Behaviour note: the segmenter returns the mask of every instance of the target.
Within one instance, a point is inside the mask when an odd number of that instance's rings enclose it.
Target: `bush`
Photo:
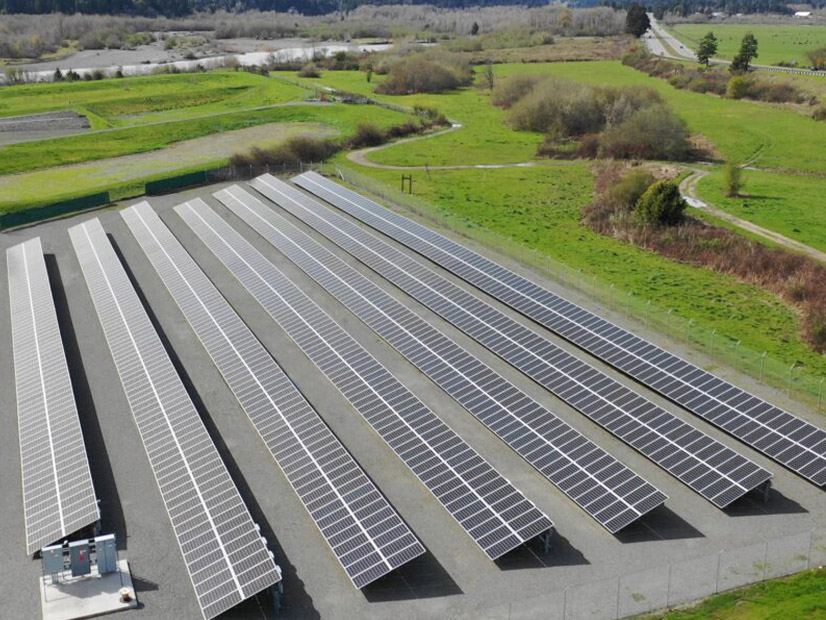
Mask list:
[[[822,105],[815,109],[812,115],[813,120],[822,121],[826,120],[826,106]]]
[[[491,97],[491,102],[495,105],[505,108],[508,108],[524,97],[535,87],[539,80],[539,76],[527,75],[517,75],[499,81],[492,90]]]
[[[743,185],[741,176],[742,174],[741,167],[732,162],[727,162],[723,170],[723,184],[725,196],[732,197],[739,197]]]
[[[605,112],[595,90],[589,87],[554,79],[545,79],[512,106],[509,116],[509,122],[514,129],[550,134],[554,137],[562,138],[600,132],[605,124]]]
[[[635,205],[635,219],[639,224],[659,226],[664,225],[672,226],[678,223],[682,220],[687,204],[681,196],[677,184],[672,181],[663,180],[654,183],[645,191]]]
[[[683,160],[690,158],[691,152],[688,140],[689,134],[684,121],[664,104],[657,103],[636,110],[620,123],[612,125],[603,133],[600,150],[600,156],[621,159],[637,158],[642,159]]]
[[[387,137],[385,133],[373,124],[367,123],[363,123],[358,125],[354,134],[349,141],[349,148],[358,148],[375,146],[383,144],[387,141]]]
[[[655,182],[653,175],[649,171],[642,169],[638,169],[630,172],[621,178],[622,179],[603,193],[602,198],[610,206],[615,209],[630,211],[634,208],[645,193]]]
[[[231,165],[283,165],[296,166],[303,162],[308,163],[324,161],[340,150],[340,146],[332,140],[315,138],[306,136],[294,136],[286,140],[281,144],[268,149],[263,149],[255,147],[246,153],[234,155],[230,160]]]
[[[746,97],[753,88],[753,79],[751,76],[743,75],[735,75],[729,80],[726,91],[726,96],[733,99],[741,99]]]
[[[420,54],[416,54],[396,62],[390,69],[386,78],[375,91],[380,93],[398,95],[417,93],[438,93],[456,89],[461,86],[469,85],[473,79],[468,65],[449,65],[445,63],[430,59]]]
[[[298,76],[304,78],[318,78],[322,76],[318,68],[314,62],[309,62],[302,66],[298,73]]]

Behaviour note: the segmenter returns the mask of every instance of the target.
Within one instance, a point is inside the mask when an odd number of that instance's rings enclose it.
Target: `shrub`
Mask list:
[[[733,99],[741,99],[745,97],[753,87],[753,79],[751,76],[743,75],[735,75],[729,80],[726,91],[726,96]]]
[[[381,93],[399,95],[417,93],[435,93],[448,91],[470,84],[472,77],[468,65],[452,65],[427,58],[420,54],[414,54],[395,63],[388,72],[387,77],[376,90]]]
[[[632,210],[637,204],[646,191],[654,184],[655,180],[653,176],[649,171],[642,169],[638,169],[630,172],[623,176],[620,181],[610,187],[602,194],[602,198],[607,204],[613,208],[628,211]]]
[[[639,224],[659,226],[664,225],[670,226],[678,223],[682,220],[687,204],[680,194],[677,184],[672,181],[663,180],[654,183],[645,191],[635,205],[635,219]]]
[[[605,125],[605,112],[594,89],[569,82],[552,79],[546,79],[539,84],[513,105],[509,117],[510,124],[514,129],[539,132],[562,138],[600,132]]]
[[[727,162],[723,171],[723,183],[725,196],[732,197],[739,197],[743,186],[741,176],[742,174],[741,167],[732,162]]]
[[[302,66],[298,73],[298,77],[309,78],[319,78],[321,74],[318,68],[314,62],[309,62]]]
[[[354,134],[349,141],[350,148],[358,148],[375,146],[383,144],[387,141],[387,137],[385,133],[373,124],[367,123],[363,123],[358,125]]]
[[[340,146],[332,140],[315,138],[306,136],[293,136],[282,143],[269,149],[253,148],[248,153],[234,155],[230,160],[231,165],[285,165],[296,166],[302,162],[310,163],[324,161],[340,150]]]
[[[603,133],[600,150],[600,156],[622,159],[634,158],[647,159],[682,160],[689,158],[691,151],[688,140],[689,134],[684,121],[664,104],[657,103],[636,110],[620,123],[612,125]]]
[[[813,120],[822,121],[826,120],[826,106],[822,105],[815,109],[812,115]]]
[[[491,102],[496,105],[507,109],[526,95],[535,87],[539,80],[539,76],[527,75],[517,75],[499,81],[492,90],[491,97]]]

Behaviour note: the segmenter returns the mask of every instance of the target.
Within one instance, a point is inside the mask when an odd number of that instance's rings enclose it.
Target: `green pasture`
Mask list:
[[[363,108],[341,104],[323,105],[308,104],[277,107],[228,113],[220,115],[125,128],[96,133],[78,134],[67,137],[9,145],[0,150],[0,174],[10,174],[110,158],[160,149],[174,143],[204,136],[262,124],[293,122],[313,122],[324,123],[343,133],[349,133],[364,120]],[[370,121],[381,127],[385,127],[403,122],[406,118],[405,114],[382,108],[370,108]]]
[[[806,53],[826,46],[826,26],[807,25],[802,19],[800,25],[758,25],[736,24],[678,24],[670,28],[685,44],[695,49],[700,39],[708,32],[713,32],[718,40],[718,57],[724,59],[732,59],[739,49],[742,38],[748,32],[752,32],[758,41],[758,57],[755,62],[759,64],[773,65],[782,62],[796,62],[802,66],[811,65]]]
[[[826,620],[826,597],[823,592],[826,587],[826,574],[822,569],[805,572],[791,577],[763,582],[746,588],[714,596],[693,608],[650,617],[660,620]]]
[[[591,231],[581,223],[582,208],[592,199],[593,178],[588,164],[578,163],[553,167],[417,171],[413,173],[416,205],[428,215],[469,236],[500,247],[506,242],[531,249],[565,263],[575,270],[581,270],[581,278],[607,291],[612,285],[622,299],[630,291],[636,300],[647,300],[662,313],[672,309],[676,318],[693,319],[696,325],[742,340],[743,346],[758,351],[767,351],[772,359],[796,361],[816,373],[826,372],[826,361],[799,340],[794,311],[771,294],[718,273],[681,264]],[[400,171],[358,167],[357,172],[374,180],[379,188],[395,188],[399,185]],[[339,166],[355,167],[340,156]]]
[[[0,89],[0,117],[39,113],[68,109],[91,113],[94,129],[123,126],[225,112],[247,107],[258,107],[302,99],[307,93],[289,84],[244,72],[220,71],[198,74],[161,75],[91,81],[33,84]]]

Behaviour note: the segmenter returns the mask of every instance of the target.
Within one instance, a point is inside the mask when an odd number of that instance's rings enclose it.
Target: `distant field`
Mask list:
[[[731,59],[737,53],[742,38],[746,32],[752,32],[758,40],[758,54],[757,63],[773,65],[782,62],[796,62],[800,65],[810,64],[806,52],[826,46],[826,26],[795,25],[784,26],[727,24],[679,24],[671,28],[684,43],[695,49],[698,41],[709,31],[713,32],[719,41],[718,58]]]
[[[224,112],[299,100],[306,98],[306,91],[286,83],[243,72],[222,71],[199,74],[164,75],[105,80],[24,85],[0,89],[0,117],[39,113],[70,108],[89,115],[93,129],[124,126]]]

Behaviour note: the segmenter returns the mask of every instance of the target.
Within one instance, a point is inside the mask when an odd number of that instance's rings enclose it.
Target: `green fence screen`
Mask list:
[[[24,225],[64,215],[70,213],[104,205],[111,203],[109,192],[98,193],[19,211],[0,215],[0,228],[7,228]]]
[[[169,192],[183,188],[206,183],[208,178],[208,171],[198,171],[146,183],[145,189],[147,195],[155,195]]]

